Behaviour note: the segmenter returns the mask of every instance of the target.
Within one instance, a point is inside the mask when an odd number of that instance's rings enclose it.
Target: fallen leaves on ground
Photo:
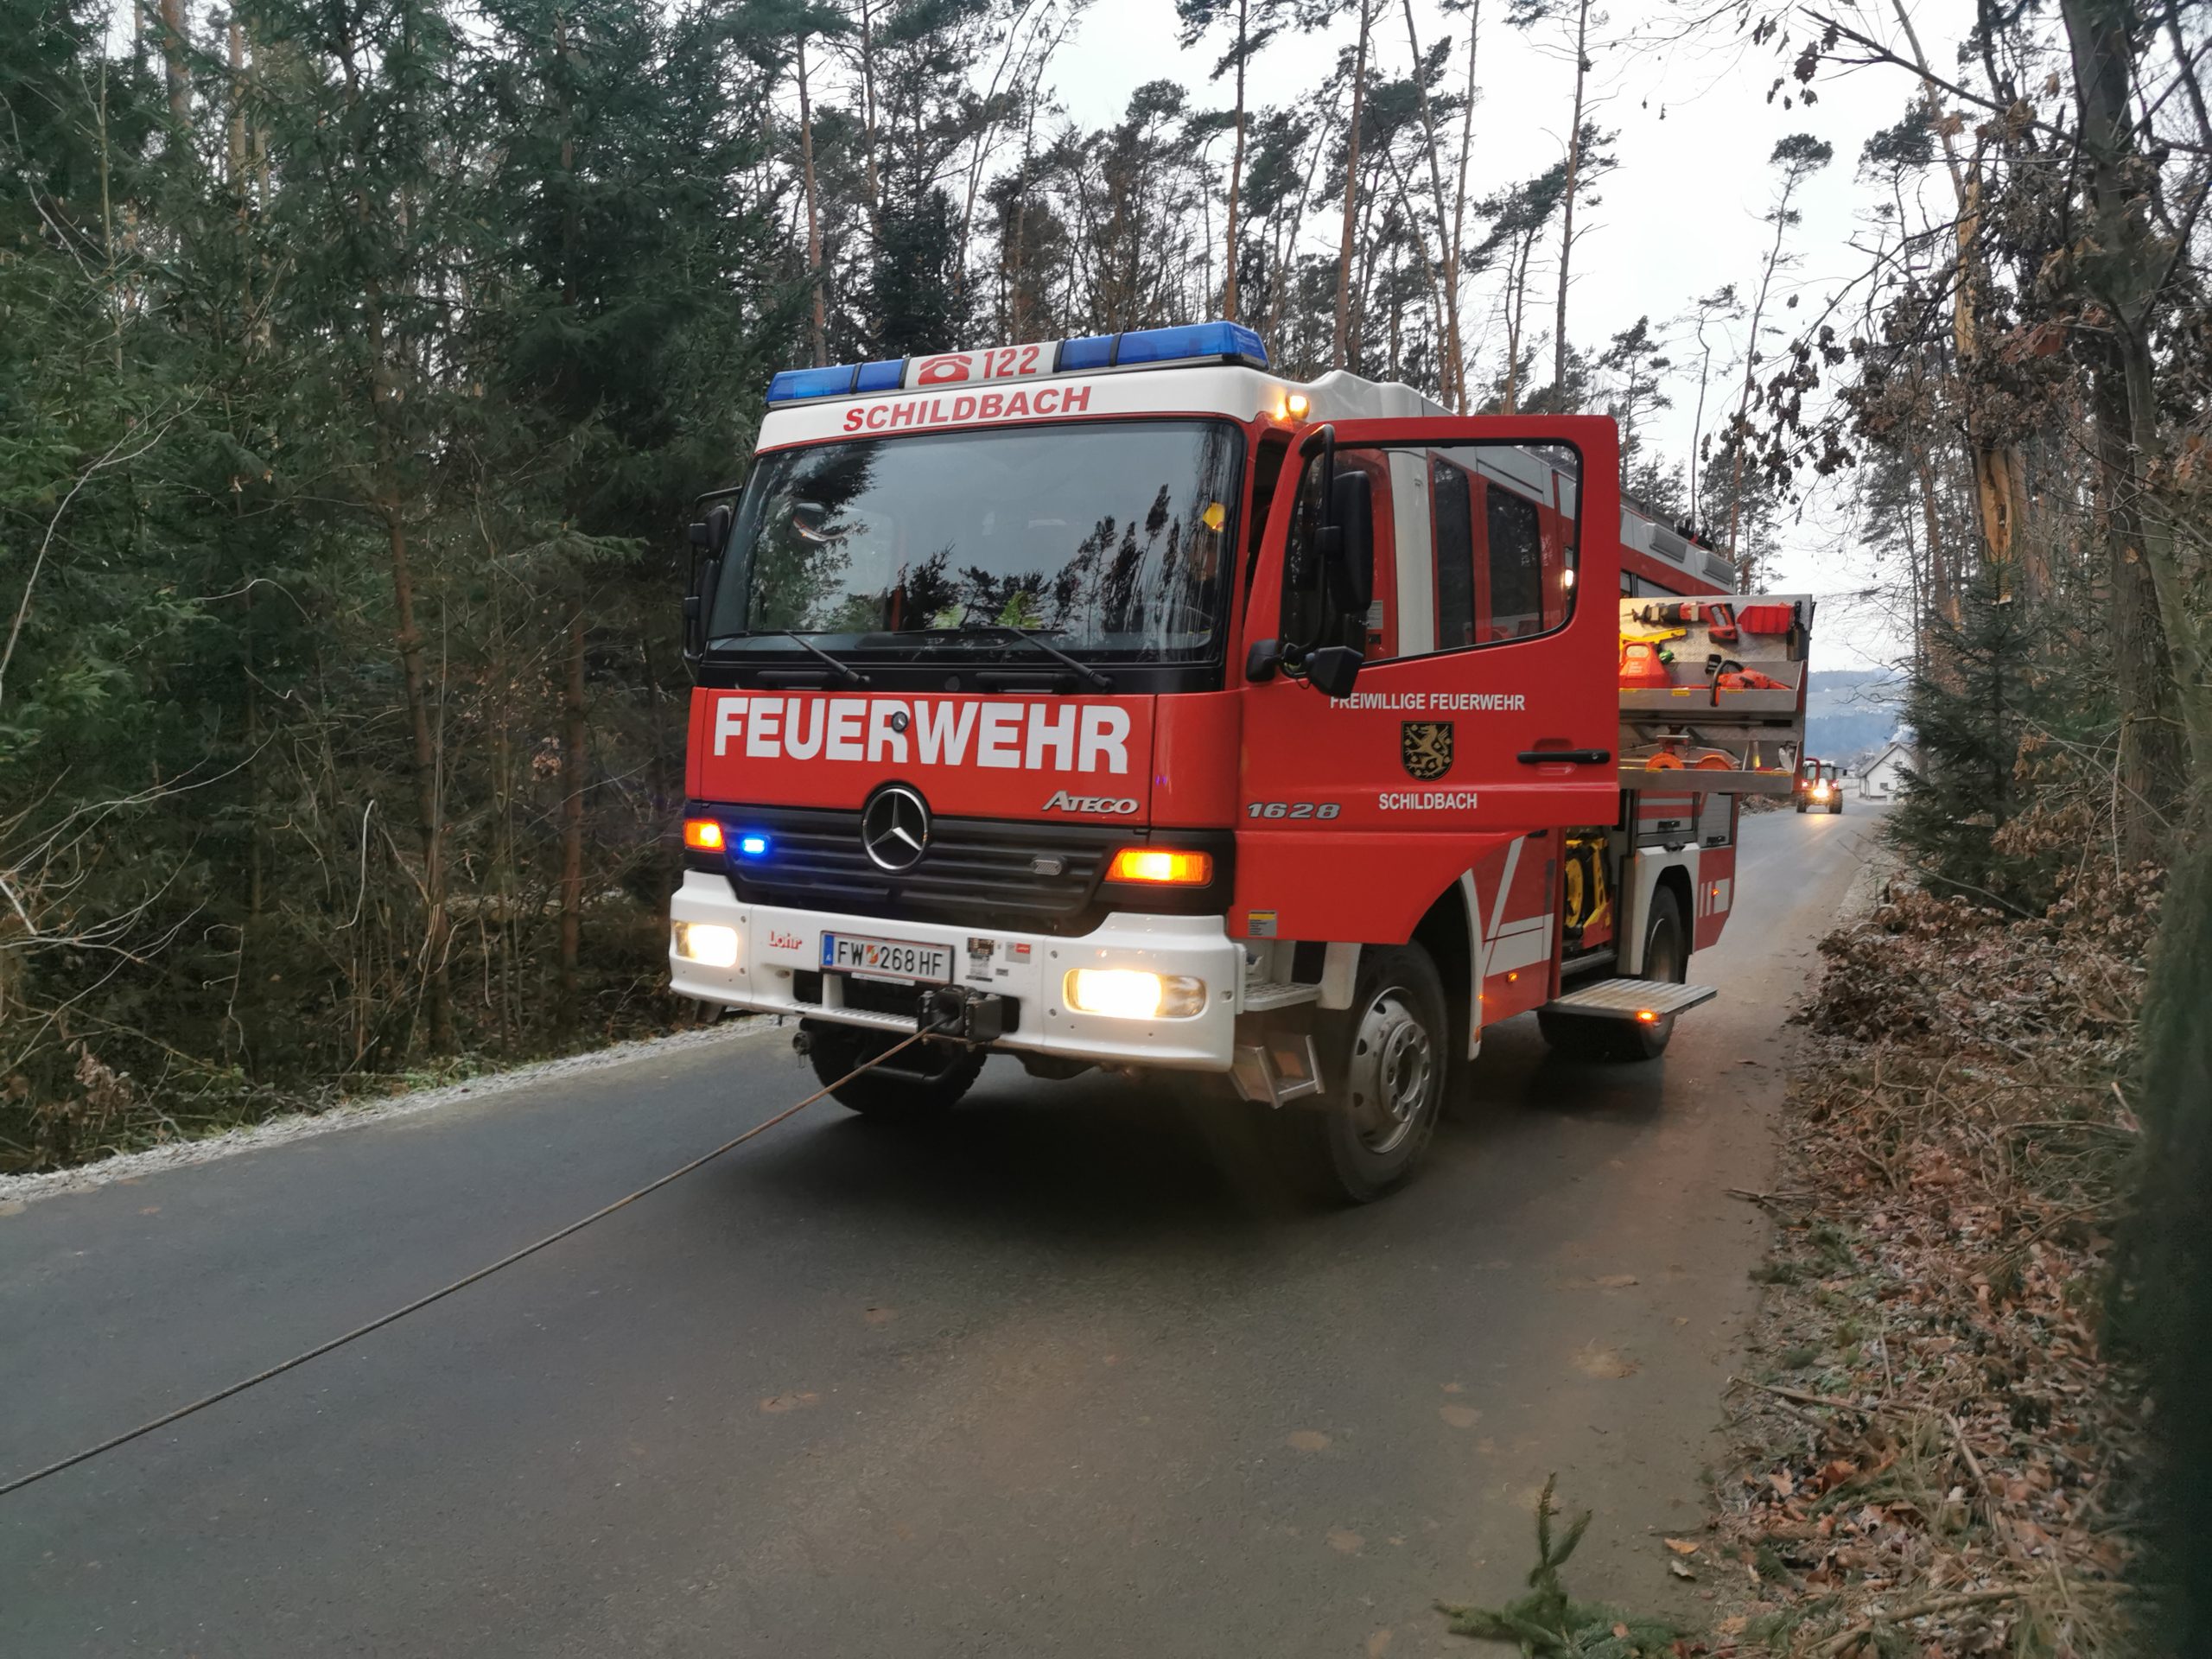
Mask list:
[[[2122,1650],[2130,1548],[2116,1519],[2137,1448],[2135,1384],[2101,1351],[2097,1336],[2119,1187],[2137,1129],[2120,1089],[2158,898],[2153,879],[2090,868],[2048,916],[2027,920],[1897,886],[1869,920],[1822,942],[1828,971],[1805,1018],[1814,1034],[1791,1082],[1783,1168],[1762,1201],[1782,1224],[1775,1253],[1755,1276],[1770,1287],[1749,1371],[1737,1394],[1739,1465],[1722,1481],[1719,1536],[1706,1557],[1733,1567],[1742,1598],[1715,1625],[1716,1653],[1763,1651],[1859,1659],[1899,1653],[2094,1656]]]

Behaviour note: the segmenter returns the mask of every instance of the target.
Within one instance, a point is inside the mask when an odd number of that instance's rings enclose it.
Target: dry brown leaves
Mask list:
[[[1805,1020],[1815,1033],[1793,1084],[1780,1190],[1763,1199],[1782,1223],[1751,1361],[1736,1394],[1740,1465],[1722,1480],[1713,1569],[1740,1585],[1743,1599],[1716,1628],[1716,1650],[1848,1656],[1997,1653],[2086,1656],[2122,1650],[2128,1549],[2113,1516],[2135,1448],[2135,1389],[2101,1353],[2098,1335],[2111,1218],[2137,1125],[2114,1082],[2127,1053],[2158,891],[2153,878],[2107,870],[2078,877],[2049,915],[2027,920],[1900,886],[1866,922],[1822,942],[1828,970]]]

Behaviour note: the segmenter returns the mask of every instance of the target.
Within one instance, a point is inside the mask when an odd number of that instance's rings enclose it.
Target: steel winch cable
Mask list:
[[[0,1484],[1,1497],[121,1446],[299,1367],[442,1300],[537,1253],[707,1165],[756,1136],[777,1126],[925,1038],[943,1033],[934,1025],[917,1031],[832,1083],[696,1158],[584,1217],[441,1287],[348,1332],[135,1427]]]

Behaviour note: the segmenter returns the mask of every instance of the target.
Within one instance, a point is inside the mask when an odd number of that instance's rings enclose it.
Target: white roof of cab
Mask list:
[[[1243,365],[1205,365],[1117,370],[839,397],[773,406],[762,422],[758,448],[764,450],[855,436],[1118,415],[1219,415],[1242,422],[1279,411],[1289,393],[1302,392],[1309,400],[1308,419],[1344,419],[1445,416],[1450,411],[1404,384],[1372,382],[1340,370],[1305,383]]]

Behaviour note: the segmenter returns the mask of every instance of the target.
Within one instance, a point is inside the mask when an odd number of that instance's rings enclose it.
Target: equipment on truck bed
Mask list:
[[[938,1033],[839,1093],[855,1110],[922,1122],[955,1103],[992,1052],[1048,1077],[1096,1065],[1207,1077],[1263,1112],[1340,1197],[1372,1198],[1410,1175],[1490,1025],[1531,1011],[1554,1046],[1586,1058],[1652,1058],[1704,992],[1686,984],[1691,953],[1717,940],[1732,908],[1738,798],[1783,790],[1802,739],[1808,600],[1732,594],[1732,567],[1622,499],[1614,423],[1597,416],[1456,416],[1410,389],[1335,372],[1303,383],[1274,374],[1250,330],[1208,323],[779,373],[744,488],[713,497],[683,615],[695,690],[687,763],[686,876],[671,902],[671,976],[678,994],[791,1018],[824,1081],[925,1025]]]

